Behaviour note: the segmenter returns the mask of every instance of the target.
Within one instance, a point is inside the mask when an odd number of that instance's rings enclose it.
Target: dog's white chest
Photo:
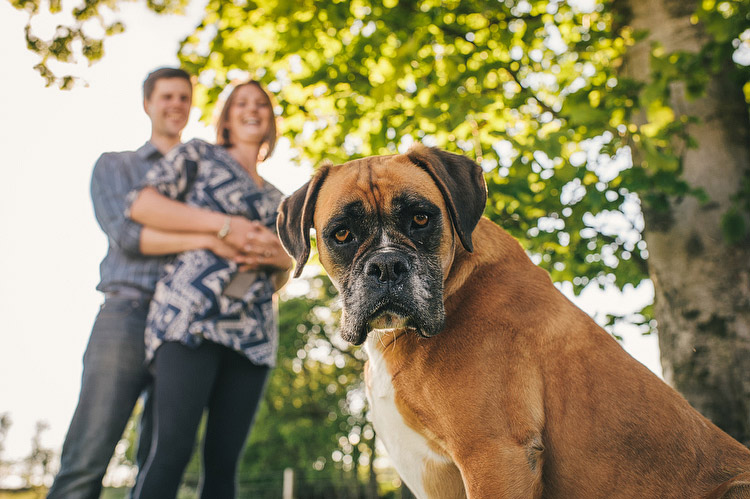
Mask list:
[[[426,474],[427,463],[436,464],[450,463],[449,460],[433,451],[424,437],[407,425],[396,406],[394,389],[391,376],[387,369],[385,360],[375,343],[377,335],[372,333],[364,346],[369,357],[367,379],[367,394],[374,426],[378,436],[382,440],[397,471],[411,491],[419,498],[429,498],[424,480],[430,479]]]

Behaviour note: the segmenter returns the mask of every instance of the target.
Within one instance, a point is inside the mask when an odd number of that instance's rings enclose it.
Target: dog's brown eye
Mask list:
[[[422,227],[426,226],[429,220],[428,216],[424,214],[418,214],[413,216],[413,221],[417,226]]]
[[[337,241],[341,243],[345,242],[349,239],[350,235],[350,231],[347,229],[339,229],[334,233],[334,237]]]

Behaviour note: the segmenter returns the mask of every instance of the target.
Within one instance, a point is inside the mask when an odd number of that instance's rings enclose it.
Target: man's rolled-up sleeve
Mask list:
[[[91,194],[96,218],[100,226],[111,241],[123,250],[132,253],[140,254],[140,239],[142,226],[126,216],[126,197],[133,187],[132,183],[128,180],[122,159],[113,154],[104,154],[99,159],[94,168],[91,183]]]

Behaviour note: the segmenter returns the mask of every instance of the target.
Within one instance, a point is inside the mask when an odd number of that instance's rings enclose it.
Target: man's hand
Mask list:
[[[225,259],[234,261],[240,265],[241,261],[242,253],[236,248],[215,236],[204,236],[208,238],[208,243],[206,244],[206,248],[218,256]]]

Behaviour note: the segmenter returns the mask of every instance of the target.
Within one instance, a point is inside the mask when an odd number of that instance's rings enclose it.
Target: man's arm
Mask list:
[[[98,160],[93,171],[90,189],[96,218],[100,226],[112,242],[125,251],[132,253],[140,253],[140,236],[142,226],[125,216],[125,199],[129,191],[133,188],[132,181],[128,179],[126,174],[123,155],[108,153],[102,155]]]
[[[181,232],[158,230],[147,228],[126,216],[127,203],[126,199],[129,192],[135,187],[132,179],[128,178],[124,155],[108,153],[101,156],[95,166],[91,182],[91,194],[96,218],[101,228],[116,245],[125,251],[133,254],[152,255],[175,254],[184,251],[198,249],[208,249],[225,258],[234,259],[238,252],[222,242],[215,236],[216,232],[201,234],[193,230]],[[175,210],[190,214],[194,208],[174,200],[176,204]],[[225,214],[208,212],[223,222]]]
[[[176,232],[164,231],[148,227],[143,227],[140,240],[140,252],[145,255],[161,255],[174,254],[197,249],[207,249],[221,257],[229,259],[236,259],[239,255],[238,251],[215,236],[211,235],[192,232]]]
[[[238,250],[215,235],[196,232],[183,232],[167,231],[146,226],[142,229],[141,242],[141,253],[146,254],[159,255],[177,253],[194,249],[207,249],[221,257],[235,261],[244,270],[268,269],[273,272],[273,280],[277,290],[281,288],[289,278],[289,273],[292,267],[292,261],[283,248],[278,238],[271,230],[257,222],[251,222],[251,227],[244,239],[244,247]],[[191,206],[176,202],[175,212],[180,216],[179,212],[184,208],[188,213]]]

